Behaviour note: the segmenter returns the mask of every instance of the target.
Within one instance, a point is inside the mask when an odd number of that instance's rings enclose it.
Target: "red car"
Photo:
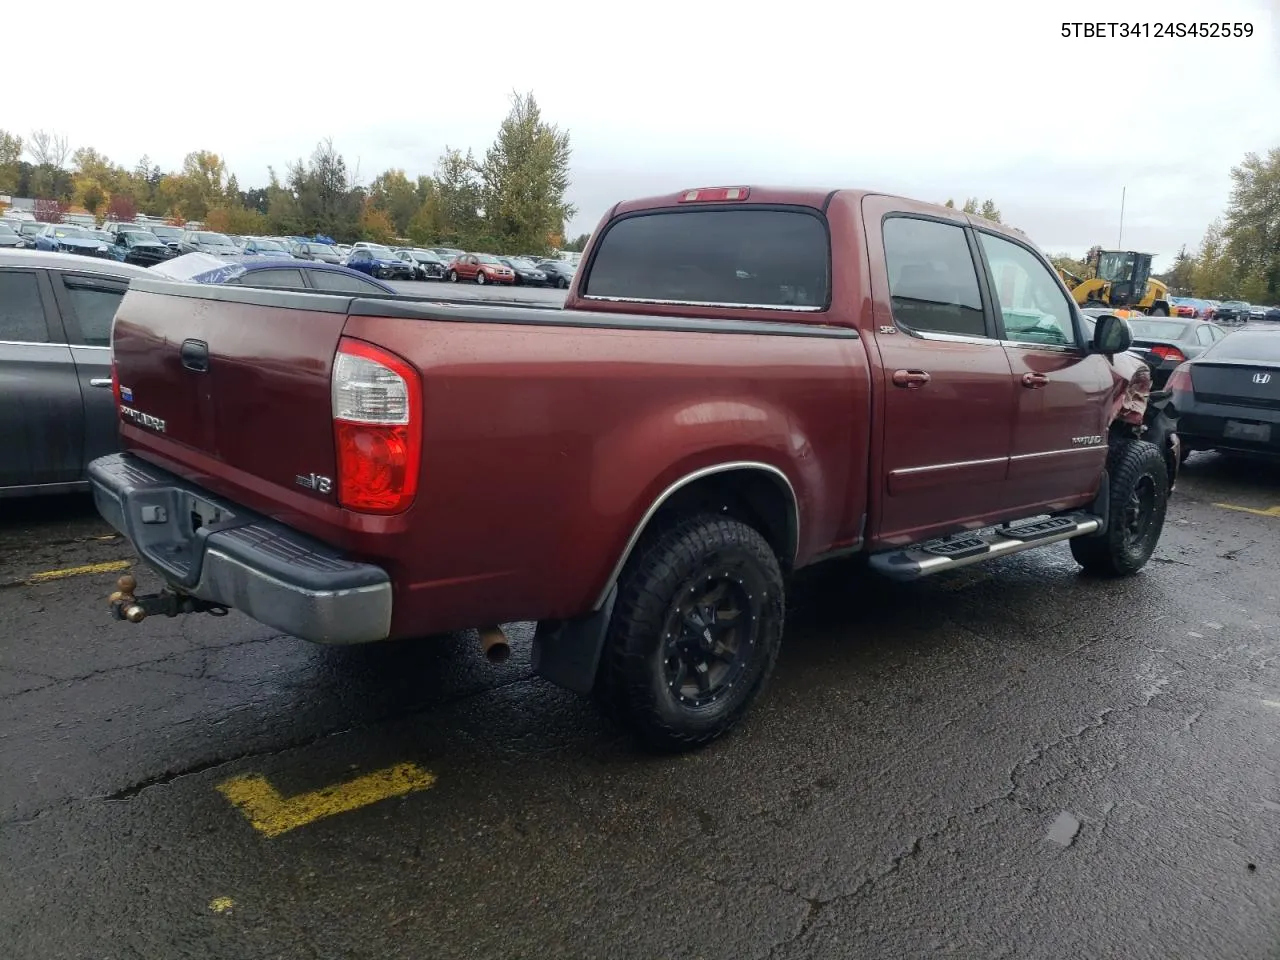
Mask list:
[[[447,268],[446,276],[449,281],[470,280],[482,285],[486,283],[514,284],[516,280],[515,272],[497,258],[491,255],[470,253],[456,258]]]
[[[1051,264],[1020,232],[944,207],[862,190],[697,189],[615,205],[595,232],[562,308],[319,295],[134,279],[114,318],[112,371],[122,450],[88,467],[98,510],[133,543],[162,589],[148,596],[125,576],[111,605],[120,620],[235,608],[290,635],[328,645],[423,637],[473,627],[489,660],[511,652],[500,624],[535,621],[531,664],[542,677],[594,698],[647,742],[676,750],[705,744],[733,726],[767,683],[783,638],[788,573],[825,559],[861,555],[874,572],[905,581],[1063,541],[1083,568],[1108,577],[1134,574],[1150,560],[1160,535],[1179,454],[1177,435],[1124,319],[1104,315],[1087,327]],[[1090,602],[1124,604],[1143,591],[1140,584],[1111,595],[1092,590]],[[501,276],[486,256],[466,255],[478,278]]]

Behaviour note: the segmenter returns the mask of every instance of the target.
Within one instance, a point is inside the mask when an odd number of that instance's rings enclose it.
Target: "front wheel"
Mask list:
[[[458,280],[458,275],[456,270],[449,270],[447,277],[448,281],[456,283]]]
[[[475,282],[479,285],[483,285],[487,282],[484,272],[480,272],[476,274]]]
[[[624,723],[648,746],[667,751],[689,750],[709,743],[735,726],[764,687],[776,662],[784,626],[784,583],[778,560],[764,537],[752,527],[731,518],[707,514],[691,517],[671,526],[643,542],[622,571],[594,692],[604,711]]]
[[[1100,576],[1115,577],[1131,575],[1142,569],[1153,554],[1163,529],[1168,504],[1169,472],[1162,453],[1154,444],[1139,440],[1126,440],[1115,443],[1110,452],[1107,465],[1110,487],[1109,524],[1105,533],[1097,537],[1081,537],[1069,541],[1073,557],[1086,572]]]

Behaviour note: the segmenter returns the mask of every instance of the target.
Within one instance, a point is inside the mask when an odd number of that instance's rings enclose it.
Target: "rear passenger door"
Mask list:
[[[1110,362],[1103,355],[1086,353],[1084,333],[1077,329],[1075,306],[1050,265],[1028,245],[980,229],[976,231],[997,310],[1004,347],[1009,357],[1016,408],[1009,468],[1009,496],[1022,512],[1054,511],[1085,502],[1095,494],[1106,459],[1111,396],[1116,382]]]
[[[1006,504],[1005,481],[1013,424],[1013,389],[1009,361],[995,333],[994,316],[980,275],[974,242],[966,224],[911,210],[902,200],[870,195],[862,200],[875,314],[875,339],[884,373],[879,390],[882,412],[882,494],[877,538],[894,545],[916,542],[999,513]]]
[[[0,488],[61,483],[81,480],[83,417],[80,390],[70,347],[66,343],[49,280],[43,270],[0,267],[0,451]]]
[[[127,288],[127,283],[118,279],[89,274],[62,273],[51,271],[49,275],[61,312],[75,367],[84,408],[84,435],[81,462],[82,468],[95,459],[119,450],[119,417],[111,387],[111,361],[110,340],[113,321]]]

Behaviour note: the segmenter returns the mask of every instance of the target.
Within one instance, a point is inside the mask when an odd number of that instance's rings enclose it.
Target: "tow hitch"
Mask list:
[[[225,616],[228,611],[227,607],[197,598],[167,587],[158,593],[135,596],[137,582],[134,576],[127,574],[120,577],[117,582],[118,590],[110,595],[109,604],[115,619],[137,624],[149,616],[162,615],[169,617],[192,613],[207,613],[214,616]]]

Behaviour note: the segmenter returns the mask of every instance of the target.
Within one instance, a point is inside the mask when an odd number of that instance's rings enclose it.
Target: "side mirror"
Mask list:
[[[1102,354],[1110,357],[1129,350],[1133,341],[1133,333],[1126,320],[1113,314],[1103,314],[1096,318],[1093,340],[1090,346],[1091,352]]]

